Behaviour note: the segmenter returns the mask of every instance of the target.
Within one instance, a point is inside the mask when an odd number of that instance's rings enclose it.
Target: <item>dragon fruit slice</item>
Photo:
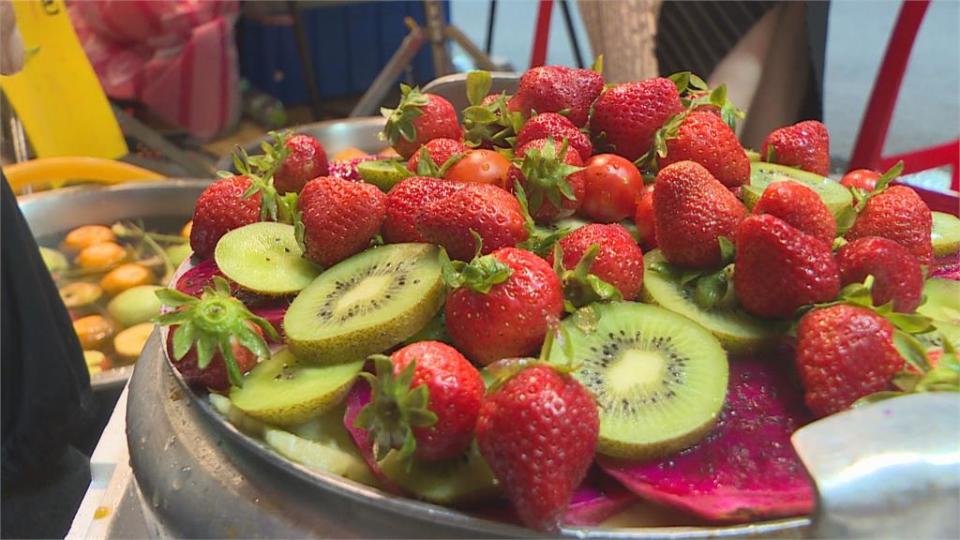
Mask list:
[[[267,320],[277,331],[280,335],[280,340],[276,343],[283,343],[285,337],[283,333],[283,320],[286,312],[291,302],[291,298],[285,298],[276,299],[249,309],[252,313]]]
[[[378,157],[373,155],[346,160],[334,161],[329,164],[328,175],[348,180],[357,181],[363,181],[358,171],[358,165],[363,162],[378,159]]]
[[[200,262],[185,272],[177,282],[175,288],[179,291],[192,296],[199,297],[204,289],[206,287],[212,283],[213,278],[218,276],[224,277],[215,261],[211,258]],[[235,292],[236,285],[231,284],[231,292]]]
[[[790,435],[809,419],[799,389],[772,361],[743,359],[731,361],[730,384],[726,405],[714,430],[696,446],[674,455],[653,462],[635,463],[601,459],[600,466],[630,490],[648,500],[679,508],[711,521],[733,522],[808,514],[814,507],[814,492],[812,484],[790,442]]]
[[[575,492],[572,498],[564,519],[565,524],[576,526],[595,526],[624,510],[632,504],[637,501],[637,495],[605,476],[591,474]]]
[[[934,267],[931,273],[930,277],[952,280],[956,281],[960,281],[960,256],[954,255],[948,257],[940,258],[934,261]]]
[[[399,494],[403,491],[382,472],[373,454],[373,443],[367,430],[355,426],[355,421],[361,410],[371,399],[371,392],[369,384],[363,378],[358,378],[347,395],[344,419],[344,425],[357,447],[362,457],[386,491]]]

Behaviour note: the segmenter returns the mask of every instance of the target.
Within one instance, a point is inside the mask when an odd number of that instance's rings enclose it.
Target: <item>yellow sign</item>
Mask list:
[[[0,85],[24,126],[37,157],[72,156],[88,156],[115,159],[127,154],[128,148],[107,99],[74,31],[63,0],[13,1],[14,10],[27,54],[23,70],[15,75],[0,77]]]

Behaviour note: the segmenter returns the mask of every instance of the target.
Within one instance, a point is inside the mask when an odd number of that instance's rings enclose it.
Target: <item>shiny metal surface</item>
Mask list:
[[[791,437],[795,447],[817,485],[820,501],[812,532],[815,537],[838,538],[867,538],[888,537],[911,538],[960,538],[960,394],[943,392],[909,395],[831,416],[799,430]]]
[[[385,122],[383,117],[375,116],[326,121],[290,127],[293,132],[309,134],[317,138],[324,147],[329,156],[347,148],[354,147],[369,153],[376,153],[384,149],[387,145],[378,138]],[[266,136],[242,145],[250,154],[261,154],[260,144],[269,139]],[[221,158],[216,165],[218,170],[233,170],[232,157],[228,155]]]
[[[439,95],[450,101],[458,112],[469,105],[466,94],[466,73],[458,73],[437,78],[423,87],[423,91]],[[490,93],[495,94],[503,92],[510,94],[515,92],[521,75],[514,72],[491,72],[492,82]]]
[[[96,223],[112,223],[119,220],[137,218],[181,217],[184,222],[190,219],[196,199],[210,180],[166,180],[162,181],[110,186],[80,186],[36,193],[19,197],[18,203],[34,236],[40,238],[62,234],[78,226]],[[95,390],[117,389],[125,384],[133,371],[133,366],[123,366],[91,376],[91,384]]]
[[[171,536],[308,537],[519,537],[536,536],[533,531],[471,516],[456,510],[393,496],[335,475],[316,472],[282,458],[258,440],[246,436],[217,414],[206,400],[188,390],[165,357],[156,333],[139,360],[131,382],[127,434],[133,468],[152,529]],[[799,537],[809,522],[805,517],[754,524],[723,527],[565,528],[563,536],[584,538],[665,539],[749,537]]]

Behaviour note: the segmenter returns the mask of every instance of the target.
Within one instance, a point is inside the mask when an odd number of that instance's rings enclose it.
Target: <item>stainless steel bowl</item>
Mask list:
[[[81,186],[26,195],[18,199],[19,205],[35,238],[41,238],[64,234],[71,229],[82,225],[113,222],[126,219],[181,218],[184,223],[191,217],[196,199],[210,180],[167,180],[154,182],[132,183],[107,187],[97,186]],[[123,366],[91,376],[91,383],[94,390],[113,390],[123,386],[129,378],[134,366]]]

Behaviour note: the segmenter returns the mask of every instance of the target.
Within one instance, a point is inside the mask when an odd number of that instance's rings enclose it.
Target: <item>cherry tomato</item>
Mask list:
[[[655,226],[654,219],[653,198],[654,184],[649,184],[643,188],[642,194],[636,201],[635,223],[637,228],[639,243],[648,249],[656,248]]]
[[[580,209],[580,213],[596,221],[607,223],[620,221],[634,215],[636,202],[644,187],[642,175],[634,164],[625,158],[611,154],[598,154],[590,158],[585,164],[586,192]]]
[[[881,175],[875,171],[867,169],[859,169],[848,172],[841,178],[841,184],[849,188],[856,187],[869,192],[875,189],[877,181]]]
[[[449,180],[478,183],[493,184],[505,189],[508,185],[509,171],[511,167],[510,161],[500,153],[492,150],[480,149],[468,151],[463,157],[447,170],[445,178]]]

